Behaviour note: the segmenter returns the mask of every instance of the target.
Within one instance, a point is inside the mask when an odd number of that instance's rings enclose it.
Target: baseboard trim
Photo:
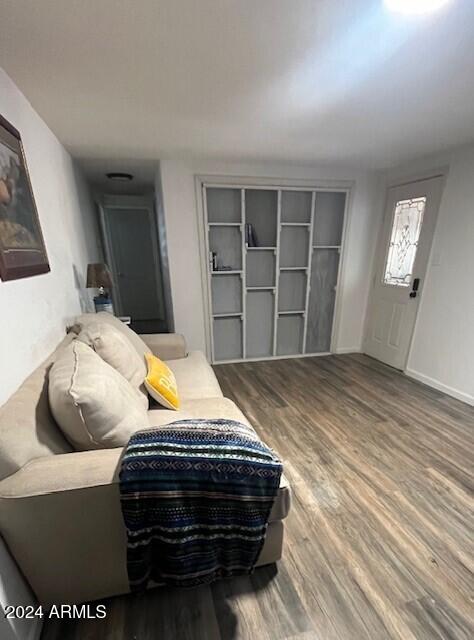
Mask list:
[[[359,345],[358,347],[347,348],[343,347],[340,348],[336,348],[335,353],[338,354],[360,353],[361,353],[361,349]]]
[[[426,375],[412,369],[406,368],[405,373],[407,376],[417,380],[435,389],[453,397],[469,405],[474,406],[474,397],[468,394],[458,390]]]

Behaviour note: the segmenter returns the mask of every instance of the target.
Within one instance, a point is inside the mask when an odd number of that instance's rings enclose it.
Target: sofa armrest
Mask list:
[[[84,489],[118,483],[119,466],[123,448],[113,448],[53,455],[33,459],[18,471],[0,482],[0,500],[16,499]]]
[[[129,592],[126,559],[126,533],[121,513],[118,475],[122,448],[46,456],[33,460],[11,476],[0,482],[0,533],[41,604],[64,603],[77,603]]]
[[[171,360],[184,358],[187,354],[186,344],[184,336],[180,334],[173,333],[171,334],[140,334],[141,338],[154,354],[163,360]]]

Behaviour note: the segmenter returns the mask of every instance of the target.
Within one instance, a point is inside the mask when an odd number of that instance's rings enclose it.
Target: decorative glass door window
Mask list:
[[[426,196],[418,198],[398,201],[395,207],[390,240],[384,272],[384,284],[408,287],[411,280],[426,203]]]

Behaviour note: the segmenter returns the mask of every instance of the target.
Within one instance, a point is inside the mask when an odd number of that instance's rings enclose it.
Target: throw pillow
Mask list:
[[[66,437],[76,450],[83,450],[118,447],[126,445],[131,435],[138,430],[149,426],[148,414],[140,400],[138,393],[125,378],[112,367],[101,359],[90,347],[79,340],[75,340],[61,352],[50,371],[48,392],[51,410],[56,421]]]
[[[151,353],[145,354],[148,367],[148,373],[145,379],[145,386],[148,392],[155,400],[166,408],[175,410],[179,409],[180,404],[175,377],[173,373],[165,363]]]
[[[88,322],[80,333],[78,339],[89,346],[108,364],[121,374],[136,389],[140,392],[140,399],[148,409],[148,396],[143,383],[146,376],[147,370],[144,356],[140,357],[126,336],[118,330],[115,326],[101,322]]]
[[[144,358],[145,353],[149,352],[150,350],[138,334],[131,329],[118,318],[110,313],[104,312],[97,313],[90,313],[81,315],[76,318],[75,323],[72,330],[78,333],[90,323],[98,323],[102,325],[113,326],[128,339],[140,357]]]

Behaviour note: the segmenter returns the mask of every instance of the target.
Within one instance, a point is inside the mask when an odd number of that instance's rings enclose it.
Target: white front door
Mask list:
[[[427,267],[443,185],[443,177],[439,176],[423,180],[389,188],[387,192],[387,201],[382,233],[376,261],[374,281],[369,309],[368,324],[365,346],[365,353],[400,370],[405,368]]]

